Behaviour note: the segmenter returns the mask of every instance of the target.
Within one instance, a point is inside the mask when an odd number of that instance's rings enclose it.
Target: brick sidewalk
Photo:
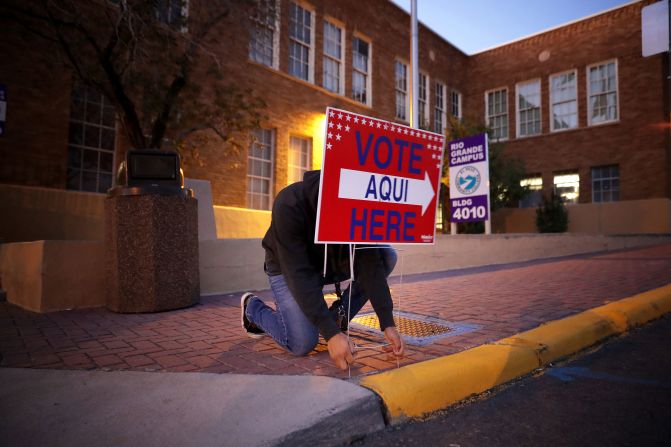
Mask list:
[[[232,373],[282,374],[311,374],[348,377],[332,365],[323,342],[308,357],[296,358],[277,348],[270,338],[252,340],[243,335],[239,326],[239,294],[202,298],[200,304],[189,309],[153,314],[122,315],[99,309],[39,314],[28,312],[7,303],[0,303],[0,349],[2,366],[67,369],[92,369]],[[535,327],[543,322],[557,319],[644,291],[671,283],[671,244],[648,248],[604,254],[579,256],[551,261],[539,261],[511,266],[498,266],[451,272],[406,276],[402,285],[394,277],[392,284],[395,300],[401,299],[401,311],[438,317],[451,322],[476,324],[482,327],[476,331],[441,339],[425,347],[408,346],[408,354],[399,364],[407,364],[453,353]],[[352,377],[395,367],[397,362],[378,350],[359,350],[357,365],[351,369]],[[268,299],[269,295],[266,291],[259,294]]]

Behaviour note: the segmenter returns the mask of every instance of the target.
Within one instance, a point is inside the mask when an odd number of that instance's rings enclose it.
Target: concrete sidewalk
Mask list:
[[[239,329],[239,295],[209,298],[191,309],[147,315],[118,315],[102,309],[83,310],[40,315],[27,312],[5,303],[0,303],[0,350],[3,366],[33,369],[0,369],[2,421],[2,444],[15,445],[14,439],[53,439],[68,445],[72,439],[91,439],[99,443],[138,445],[154,440],[183,440],[186,432],[193,431],[193,439],[226,445],[258,445],[308,440],[328,444],[343,442],[381,424],[382,408],[373,394],[345,381],[317,376],[348,377],[333,367],[323,344],[308,357],[294,358],[280,350],[268,339],[250,340]],[[545,323],[575,315],[604,304],[664,286],[671,281],[671,244],[649,248],[458,271],[406,276],[392,287],[397,306],[403,311],[478,326],[477,330],[445,337],[425,346],[410,346],[403,365],[437,359],[527,331]],[[361,349],[352,375],[356,378],[396,368],[396,362],[374,349]],[[355,341],[366,342],[375,336],[354,332]],[[240,442],[232,433],[247,434],[249,442]],[[192,372],[188,374],[154,374],[150,372]],[[127,436],[123,438],[94,438],[102,436]],[[56,369],[101,371],[52,371]],[[405,377],[415,377],[403,371],[398,372]],[[264,421],[262,430],[254,420]],[[197,372],[246,374],[201,374]],[[67,407],[52,404],[66,402]]]
[[[145,447],[198,446],[319,445],[332,445],[382,429],[384,424],[378,398],[370,391],[345,381],[326,377],[304,376],[272,376],[194,373],[189,374],[132,372],[75,371],[2,368],[0,372],[0,445],[29,447],[48,446],[141,446]]]

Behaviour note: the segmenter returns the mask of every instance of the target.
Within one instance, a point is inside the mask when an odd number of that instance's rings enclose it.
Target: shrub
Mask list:
[[[542,204],[536,209],[536,225],[540,233],[557,233],[566,232],[568,227],[568,212],[560,196],[553,191],[548,199],[548,196],[543,196]]]

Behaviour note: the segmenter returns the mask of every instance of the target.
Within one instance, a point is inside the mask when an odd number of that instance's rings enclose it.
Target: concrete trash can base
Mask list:
[[[199,282],[197,200],[186,193],[164,195],[124,193],[122,188],[118,188],[122,193],[110,193],[105,202],[105,235],[108,283],[107,308],[115,312],[126,313],[153,312],[177,309],[197,304],[200,295]]]

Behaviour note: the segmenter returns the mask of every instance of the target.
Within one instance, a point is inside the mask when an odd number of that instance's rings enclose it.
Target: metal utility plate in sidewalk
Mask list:
[[[456,323],[433,317],[400,311],[401,312],[394,312],[394,318],[397,329],[408,344],[422,346],[430,344],[439,339],[462,334],[479,329],[480,325],[464,323]],[[380,336],[379,323],[377,315],[373,312],[360,314],[353,318],[350,324],[350,328],[356,330]]]

